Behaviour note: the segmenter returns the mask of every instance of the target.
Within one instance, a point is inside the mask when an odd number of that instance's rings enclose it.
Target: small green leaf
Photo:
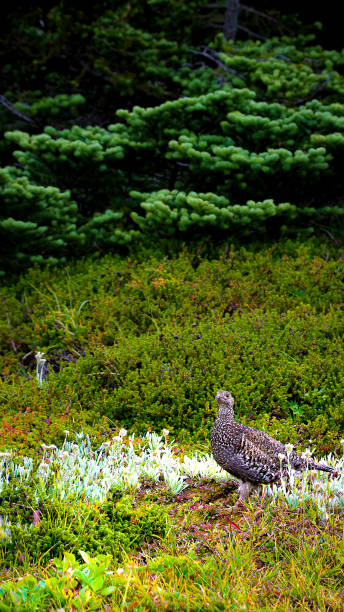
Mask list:
[[[90,562],[89,555],[88,557],[87,553],[81,550],[78,551],[81,556],[85,562],[85,563],[89,564]]]

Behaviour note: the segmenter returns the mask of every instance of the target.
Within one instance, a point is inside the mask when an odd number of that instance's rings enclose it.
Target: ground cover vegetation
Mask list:
[[[344,593],[343,474],[344,429],[343,264],[343,50],[333,50],[317,23],[309,27],[264,0],[259,8],[228,2],[153,0],[93,4],[45,2],[16,3],[0,21],[3,90],[0,96],[0,201],[0,611],[52,610],[342,610]],[[303,453],[336,467],[336,477],[307,470],[297,475],[289,466],[287,477],[230,511],[237,497],[235,480],[217,466],[210,453],[209,434],[216,415],[215,392],[222,387],[233,392],[237,420],[266,431]]]
[[[1,577],[0,605],[2,610],[60,607],[80,609],[226,609],[230,606],[270,607],[277,609],[340,609],[343,587],[343,500],[342,463],[343,411],[343,251],[327,236],[320,242],[314,239],[285,240],[261,247],[225,246],[211,256],[185,247],[176,254],[148,251],[76,261],[65,268],[34,268],[2,289],[1,334],[1,497]],[[230,388],[236,399],[237,416],[241,421],[257,427],[338,468],[339,478],[305,472],[274,488],[265,488],[263,500],[253,497],[231,514],[227,512],[237,497],[235,482],[216,465],[209,454],[208,435],[216,414],[214,395],[217,388]]]

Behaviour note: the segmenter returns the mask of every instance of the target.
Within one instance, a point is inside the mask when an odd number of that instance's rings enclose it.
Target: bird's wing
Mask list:
[[[250,474],[249,479],[255,481],[268,483],[275,479],[280,469],[280,463],[277,455],[265,446],[263,448],[256,439],[252,440],[245,434],[242,435],[240,454],[243,463],[246,467],[246,472]]]
[[[280,467],[278,459],[272,458],[262,449],[256,444],[255,444],[243,434],[241,438],[240,444],[227,455],[224,468],[238,478],[244,481],[250,481],[257,484],[262,483],[266,484],[276,479]]]
[[[244,434],[245,439],[250,441],[253,444],[258,447],[264,452],[273,460],[277,459],[279,453],[286,455],[285,445],[272,437],[268,434],[259,430],[252,428],[246,427]]]

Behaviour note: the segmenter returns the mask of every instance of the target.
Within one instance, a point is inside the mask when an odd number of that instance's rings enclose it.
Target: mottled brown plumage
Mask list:
[[[241,481],[239,488],[240,499],[245,500],[249,494],[251,489],[263,484],[268,484],[278,480],[282,470],[286,468],[287,462],[287,451],[285,445],[261,431],[236,422],[234,416],[234,399],[230,393],[222,390],[217,393],[216,398],[218,402],[218,414],[210,435],[211,447],[214,458],[221,467]],[[293,451],[289,455],[289,461],[293,469],[300,471],[307,464],[308,469],[315,469],[333,473],[334,471],[331,467],[306,460]]]

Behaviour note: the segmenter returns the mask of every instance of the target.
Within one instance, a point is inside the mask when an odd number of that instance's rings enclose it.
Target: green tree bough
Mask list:
[[[118,122],[105,127],[76,125],[63,129],[47,125],[39,135],[18,129],[5,133],[7,146],[13,147],[17,167],[6,166],[1,172],[0,191],[4,203],[0,219],[3,242],[2,269],[10,254],[12,269],[35,262],[62,262],[71,252],[75,255],[122,247],[140,239],[162,236],[190,237],[225,233],[248,234],[298,225],[311,229],[317,223],[327,224],[342,217],[342,168],[344,153],[344,106],[341,102],[344,89],[344,80],[340,73],[344,60],[343,53],[304,45],[309,41],[304,36],[297,39],[272,39],[264,43],[228,42],[218,35],[211,46],[196,53],[215,66],[202,65],[202,69],[181,65],[174,77],[186,95],[153,107],[134,106],[131,111],[123,109],[117,111]],[[38,112],[49,118],[49,99],[45,98],[27,111],[32,117]],[[68,97],[58,96],[52,100],[50,116],[69,106]],[[69,101],[73,109],[84,102],[82,97],[75,97]]]

